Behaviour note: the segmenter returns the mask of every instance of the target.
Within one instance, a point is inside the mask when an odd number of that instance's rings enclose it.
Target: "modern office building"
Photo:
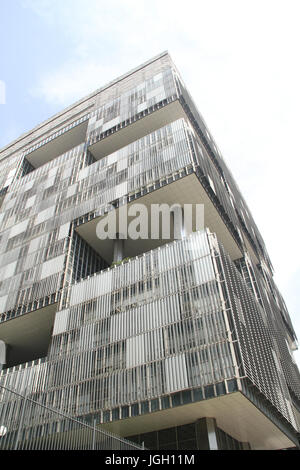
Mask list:
[[[75,417],[79,417],[152,449],[280,449],[298,446],[300,423],[300,375],[293,358],[296,336],[284,302],[273,281],[271,264],[263,241],[246,203],[169,55],[165,52],[106,85],[20,137],[0,151],[0,272],[0,333],[3,369],[0,376],[0,385],[23,394],[41,404]],[[169,237],[126,238],[120,225],[116,224],[114,236],[104,239],[99,236],[99,228],[110,215],[128,214],[132,223],[137,203],[147,209],[149,217],[139,228],[142,232],[151,221],[152,207],[162,204],[183,208],[183,220],[192,224],[180,225],[181,237],[174,236],[181,219],[173,215]],[[188,211],[204,206],[204,222],[201,230]],[[8,428],[12,419],[1,413],[9,405],[7,395],[2,394],[0,413]]]

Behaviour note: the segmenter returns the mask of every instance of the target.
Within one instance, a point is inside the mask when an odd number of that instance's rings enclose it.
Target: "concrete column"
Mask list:
[[[6,345],[4,341],[0,340],[0,373],[3,367],[6,363]]]
[[[216,421],[214,418],[200,418],[196,423],[196,435],[198,450],[218,450],[217,436],[216,431],[217,430]]]
[[[173,235],[175,239],[181,239],[185,237],[186,236],[185,232],[184,221],[184,209],[178,206],[171,212],[172,216],[173,224]]]
[[[119,238],[119,234],[117,234],[116,237],[117,237],[113,242],[113,262],[115,262],[122,261],[122,260],[124,257],[124,241],[126,240]]]

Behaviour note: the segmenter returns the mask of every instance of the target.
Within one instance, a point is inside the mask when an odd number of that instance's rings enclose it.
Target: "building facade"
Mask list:
[[[37,402],[73,416],[91,420],[99,426],[153,449],[278,449],[298,446],[300,419],[300,375],[293,358],[296,338],[285,304],[273,280],[272,266],[263,241],[245,201],[169,55],[165,52],[93,93],[22,136],[0,152],[0,271],[0,334],[3,369],[0,376],[0,385],[24,394]],[[97,228],[111,214],[129,213],[137,203],[149,210],[159,204],[182,206],[187,220],[187,205],[204,207],[203,226],[200,231],[194,221],[181,237],[175,237],[175,216],[169,237],[122,238],[120,226],[116,226],[114,238],[100,239]],[[7,406],[7,398],[2,395],[1,407]]]

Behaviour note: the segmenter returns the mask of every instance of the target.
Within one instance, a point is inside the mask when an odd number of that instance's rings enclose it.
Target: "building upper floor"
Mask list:
[[[264,243],[248,208],[207,126],[192,100],[177,69],[166,51],[113,81],[59,113],[25,134],[0,151],[0,196],[3,201],[8,190],[17,179],[48,164],[75,148],[82,146],[89,154],[90,162],[104,159],[137,141],[149,147],[156,145],[143,137],[153,135],[159,129],[179,119],[183,120],[190,126],[193,142],[194,160],[198,159],[202,181],[210,195],[220,206],[221,211],[235,237],[237,243],[243,244],[270,273],[272,269]]]

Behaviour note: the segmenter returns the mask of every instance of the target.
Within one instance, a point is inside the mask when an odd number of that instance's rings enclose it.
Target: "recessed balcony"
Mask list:
[[[48,138],[32,147],[24,154],[29,164],[35,169],[39,167],[72,149],[85,141],[88,123],[88,119],[83,117],[77,125],[77,121],[69,126],[48,137]]]
[[[176,120],[182,118],[187,118],[178,100],[176,100],[167,104],[152,111],[147,110],[132,118],[108,130],[102,135],[96,135],[90,143],[89,150],[97,161],[105,156],[114,152],[127,145]]]
[[[205,417],[215,417],[217,426],[240,442],[249,442],[252,449],[259,450],[272,450],[292,447],[296,444],[267,417],[249,400],[239,391],[221,396],[163,410],[152,413],[147,413],[141,416],[132,417],[103,424],[104,429],[129,438],[137,434],[159,430],[194,422],[198,419]]]
[[[53,304],[46,307],[36,310],[0,324],[0,338],[7,346],[7,362],[4,367],[7,368],[43,357],[47,355],[48,349],[50,342],[56,312],[57,308],[57,304]]]
[[[164,239],[160,238],[156,239],[151,238],[151,206],[155,204],[167,204],[170,206],[177,204],[182,207],[186,204],[204,204],[204,227],[208,227],[210,231],[216,233],[219,241],[223,244],[224,248],[233,260],[240,258],[242,253],[231,233],[211,200],[196,175],[193,173],[166,185],[131,202],[126,206],[128,212],[134,203],[144,204],[147,211],[148,217],[148,227],[149,239],[132,239],[129,237],[123,241],[123,258],[133,257],[158,247],[174,240],[174,226],[171,219],[170,234],[170,238]],[[81,237],[110,265],[114,259],[114,248],[115,240],[108,238],[104,240],[99,239],[97,235],[97,225],[105,215],[78,226],[76,230]],[[121,208],[116,208],[116,233],[123,232],[118,223]],[[195,217],[193,218],[192,231],[196,229]],[[128,226],[134,217],[128,216]]]

